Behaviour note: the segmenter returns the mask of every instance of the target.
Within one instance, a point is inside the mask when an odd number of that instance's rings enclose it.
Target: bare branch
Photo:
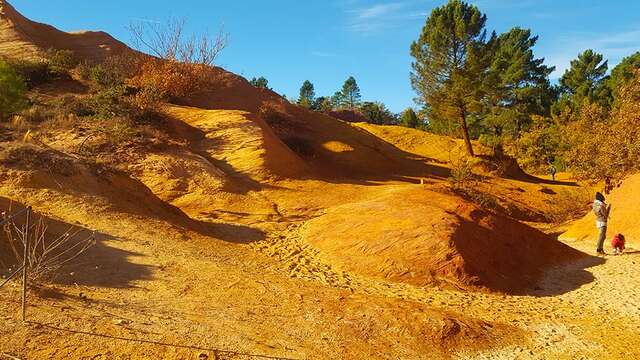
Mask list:
[[[203,33],[198,36],[193,35],[189,37],[185,37],[185,19],[170,19],[165,24],[145,22],[131,23],[128,28],[134,40],[135,47],[141,51],[145,51],[161,59],[180,62],[190,64],[213,65],[216,59],[227,45],[229,37],[222,26],[216,35],[212,36],[207,33]]]

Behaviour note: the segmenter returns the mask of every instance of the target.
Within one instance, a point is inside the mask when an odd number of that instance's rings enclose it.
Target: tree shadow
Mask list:
[[[509,176],[511,179],[530,183],[541,184],[552,185],[565,186],[576,187],[580,185],[577,182],[573,181],[567,181],[551,180],[542,178],[522,172],[522,173],[517,175]]]
[[[80,285],[115,288],[128,288],[133,287],[132,283],[139,280],[152,279],[152,266],[137,264],[130,261],[130,257],[142,256],[142,254],[127,251],[110,246],[106,241],[117,241],[117,239],[105,234],[96,233],[86,228],[41,215],[36,212],[32,212],[30,219],[32,225],[41,221],[46,226],[41,234],[47,243],[51,243],[62,236],[67,235],[68,240],[61,245],[63,250],[68,249],[73,249],[74,245],[94,236],[95,243],[84,252],[75,254],[75,250],[71,250],[61,260],[72,259],[61,267],[45,282],[55,284]],[[25,208],[22,204],[0,197],[0,207],[5,211],[10,203],[13,211]],[[0,248],[6,247],[7,238],[4,232],[0,235]],[[4,253],[5,262],[15,266],[17,261],[15,257],[8,259]],[[23,226],[27,218],[23,217],[15,220],[18,227]],[[61,252],[52,252],[52,257]],[[0,269],[1,273],[6,269]]]
[[[431,163],[430,159],[407,152],[363,129],[320,113],[307,112],[303,109],[293,108],[290,114],[282,114],[283,119],[265,120],[285,146],[295,153],[307,163],[312,170],[309,174],[329,183],[342,183],[366,185],[374,185],[378,182],[396,181],[401,182],[420,183],[420,179],[447,179],[450,175],[450,168]],[[332,149],[330,144],[337,144],[337,148]]]
[[[134,283],[137,281],[152,279],[154,267],[150,265],[138,264],[130,261],[130,258],[144,256],[143,254],[116,248],[106,243],[106,241],[119,241],[117,239],[105,234],[96,234],[96,242],[94,246],[90,248],[75,261],[63,268],[63,272],[53,280],[54,283],[64,285],[77,285],[108,288],[133,288],[137,287]]]

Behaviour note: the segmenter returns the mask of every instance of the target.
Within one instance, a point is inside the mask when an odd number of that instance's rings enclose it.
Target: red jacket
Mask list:
[[[618,235],[615,235],[611,243],[612,248],[616,248],[625,249],[625,242],[624,237],[621,237],[620,234],[616,234]]]

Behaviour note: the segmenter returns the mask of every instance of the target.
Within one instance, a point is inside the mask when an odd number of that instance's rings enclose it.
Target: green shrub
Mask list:
[[[0,120],[6,120],[6,118],[15,113],[28,107],[28,100],[25,95],[27,90],[27,86],[22,78],[9,64],[1,60],[0,61]]]
[[[78,61],[75,57],[73,51],[69,50],[57,50],[51,49],[46,54],[48,70],[50,78],[58,78],[68,76],[69,71],[76,67],[78,65]]]
[[[475,177],[472,170],[473,168],[473,164],[468,158],[463,158],[456,161],[451,161],[451,171],[450,176],[448,180],[454,189],[463,189],[468,187],[473,181]]]
[[[91,102],[85,98],[79,97],[72,95],[66,95],[61,97],[54,100],[51,105],[58,113],[67,115],[68,114],[72,114],[79,117],[85,117],[95,115],[96,113],[92,106]]]
[[[486,210],[505,211],[505,209],[501,206],[496,198],[491,195],[470,187],[468,188],[456,189],[456,193],[467,200],[473,203],[479,207]]]
[[[32,88],[38,85],[45,83],[50,80],[49,68],[47,63],[44,61],[18,60],[11,60],[9,63],[12,68],[22,77],[28,88]]]
[[[95,115],[102,118],[109,118],[119,116],[123,116],[129,114],[131,110],[131,106],[125,101],[126,93],[126,88],[123,86],[112,86],[101,90],[94,94],[91,101],[92,109]]]

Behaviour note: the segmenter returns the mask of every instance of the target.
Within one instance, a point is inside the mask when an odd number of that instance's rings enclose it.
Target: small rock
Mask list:
[[[198,360],[205,360],[209,359],[209,355],[206,353],[202,352],[198,354]]]
[[[131,321],[123,319],[116,319],[118,320],[114,320],[114,324],[117,325],[121,326],[130,324],[131,322]]]

